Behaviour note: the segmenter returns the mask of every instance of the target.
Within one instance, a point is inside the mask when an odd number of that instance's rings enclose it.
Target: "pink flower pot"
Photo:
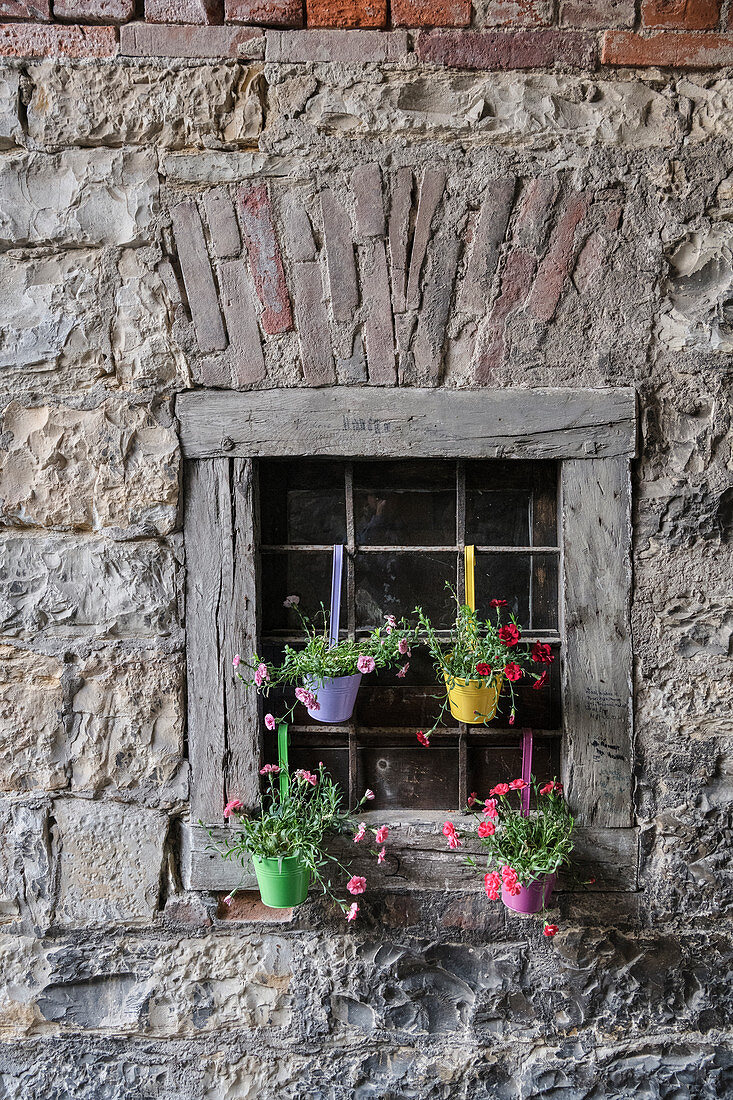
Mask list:
[[[520,887],[520,893],[512,896],[502,884],[502,900],[506,907],[516,912],[529,914],[533,914],[538,912],[549,903],[556,881],[556,873],[551,873],[538,876],[525,887]]]
[[[320,682],[314,677],[307,678],[304,682],[305,686],[315,695],[320,706],[319,710],[308,709],[309,716],[322,723],[335,724],[346,722],[351,718],[362,677],[361,672],[353,675],[335,678],[327,678]]]

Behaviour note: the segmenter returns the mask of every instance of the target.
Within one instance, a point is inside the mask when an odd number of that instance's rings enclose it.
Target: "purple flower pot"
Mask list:
[[[556,881],[556,873],[538,875],[527,887],[521,886],[519,894],[512,896],[502,884],[502,900],[506,907],[516,912],[529,914],[533,914],[538,912],[549,903]]]
[[[309,716],[322,723],[335,724],[346,722],[351,718],[362,677],[361,672],[352,675],[319,681],[314,677],[304,680],[305,687],[315,695],[320,705],[318,710],[308,709]]]

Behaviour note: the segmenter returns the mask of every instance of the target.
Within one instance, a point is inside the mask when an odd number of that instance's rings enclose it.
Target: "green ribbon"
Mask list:
[[[278,763],[281,770],[279,781],[281,798],[284,798],[288,790],[289,781],[287,772],[288,766],[288,724],[282,721],[278,726]]]

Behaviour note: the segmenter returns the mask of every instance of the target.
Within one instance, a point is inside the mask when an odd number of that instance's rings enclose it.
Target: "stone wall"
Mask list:
[[[153,59],[9,60],[0,76],[0,357],[4,382],[0,466],[1,793],[0,904],[0,1095],[11,1100],[257,1100],[617,1098],[713,1098],[733,1095],[730,1003],[732,726],[730,542],[733,536],[729,391],[733,346],[733,75],[726,71],[462,71],[408,54],[388,31],[366,65],[353,38],[271,40],[281,59]],[[556,937],[486,901],[467,876],[465,892],[369,893],[359,925],[348,926],[311,900],[290,919],[267,919],[252,896],[221,912],[216,897],[184,893],[180,880],[179,825],[187,813],[180,462],[172,404],[175,393],[201,383],[244,388],[315,384],[310,347],[338,382],[515,386],[635,385],[640,396],[640,457],[634,468],[635,815],[640,829],[639,890],[559,895]],[[401,194],[419,221],[419,201],[435,203],[413,285],[389,221]],[[501,180],[506,191],[506,225],[489,209],[497,244],[490,282],[472,280],[483,205]],[[391,317],[398,349],[377,339]],[[587,4],[509,6],[565,12]],[[253,378],[238,375],[244,341]],[[645,4],[644,10],[717,6]]]

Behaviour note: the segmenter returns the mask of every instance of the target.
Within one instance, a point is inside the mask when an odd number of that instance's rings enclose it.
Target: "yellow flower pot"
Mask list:
[[[473,680],[452,677],[448,674],[444,674],[449,699],[450,711],[454,718],[463,723],[473,725],[485,723],[493,719],[496,713],[504,677],[499,676],[491,679],[484,678]]]

